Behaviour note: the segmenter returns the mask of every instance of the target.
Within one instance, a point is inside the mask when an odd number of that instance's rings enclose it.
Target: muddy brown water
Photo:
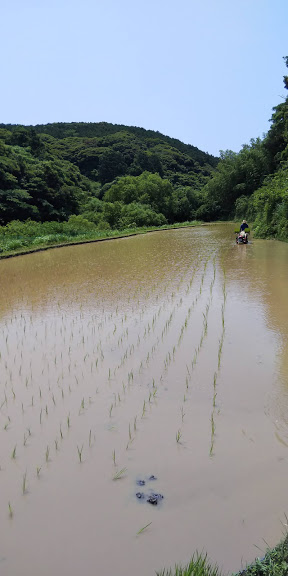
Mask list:
[[[232,225],[218,225],[198,228],[166,231],[111,242],[70,247],[25,256],[0,262],[0,467],[0,572],[2,576],[100,575],[147,576],[162,568],[188,561],[195,550],[204,551],[225,571],[237,570],[257,556],[280,539],[286,524],[288,463],[288,266],[288,245],[280,242],[253,240],[246,246],[236,246]],[[153,474],[158,478],[140,489],[146,493],[151,489],[165,496],[158,507],[136,499],[137,481]]]

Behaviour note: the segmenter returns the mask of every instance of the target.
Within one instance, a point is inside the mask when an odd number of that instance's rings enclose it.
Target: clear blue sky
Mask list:
[[[30,124],[78,121],[97,122],[101,121],[138,126],[159,131],[216,155],[220,149],[238,151],[244,144],[268,131],[272,108],[286,96],[282,77],[287,71],[281,56],[288,55],[288,0],[0,0],[1,33],[0,40],[0,122]]]

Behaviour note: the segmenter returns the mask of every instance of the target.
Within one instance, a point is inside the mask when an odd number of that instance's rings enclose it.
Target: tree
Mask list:
[[[122,157],[121,153],[113,150],[108,150],[103,153],[99,161],[98,173],[100,182],[103,184],[113,181],[116,177],[125,174],[127,166]]]

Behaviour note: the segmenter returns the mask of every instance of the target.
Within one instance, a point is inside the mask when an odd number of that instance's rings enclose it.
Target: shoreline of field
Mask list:
[[[190,221],[192,222],[177,223],[160,227],[150,227],[136,228],[131,230],[127,229],[116,231],[103,231],[103,235],[99,230],[97,236],[88,234],[86,238],[83,234],[76,235],[72,241],[73,236],[69,237],[67,234],[67,241],[53,243],[52,238],[50,242],[45,243],[33,244],[36,239],[32,237],[29,242],[25,240],[28,244],[20,249],[0,252],[0,260],[8,259],[13,257],[45,251],[52,249],[60,248],[70,246],[87,244],[112,240],[132,237],[134,236],[147,234],[147,233],[200,226],[204,226],[217,223],[205,223],[198,221]]]

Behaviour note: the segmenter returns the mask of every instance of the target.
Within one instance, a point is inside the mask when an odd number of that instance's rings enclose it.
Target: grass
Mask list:
[[[268,548],[265,555],[263,559],[258,558],[250,565],[243,570],[239,572],[234,574],[234,576],[287,576],[288,572],[288,534],[276,547],[272,548]]]
[[[170,225],[157,226],[133,228],[118,230],[110,230],[102,231],[100,230],[90,231],[86,233],[80,232],[75,234],[74,230],[69,235],[69,231],[64,233],[48,234],[42,233],[42,236],[35,232],[35,236],[24,236],[19,234],[17,237],[7,234],[0,239],[0,243],[1,253],[0,258],[33,252],[50,248],[76,244],[94,242],[130,236],[138,234],[145,234],[152,231],[180,228],[201,225],[201,221],[193,221],[189,222],[177,223]]]
[[[220,570],[216,565],[212,565],[208,560],[207,555],[197,553],[192,556],[190,562],[186,566],[176,565],[174,569],[164,569],[160,571],[156,571],[156,576],[220,576],[221,574]]]

